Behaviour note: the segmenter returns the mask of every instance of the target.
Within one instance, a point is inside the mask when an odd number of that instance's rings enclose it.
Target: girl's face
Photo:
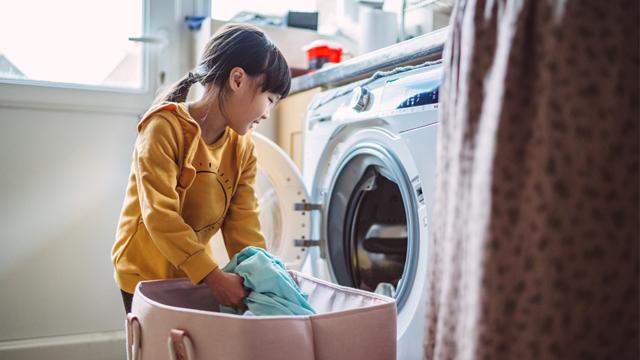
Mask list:
[[[268,92],[263,92],[261,86],[264,75],[252,77],[245,73],[243,69],[238,67],[231,70],[228,86],[229,90],[225,97],[224,111],[228,119],[228,126],[241,135],[245,134],[256,125],[262,121],[268,118],[271,110],[279,99],[278,95]]]

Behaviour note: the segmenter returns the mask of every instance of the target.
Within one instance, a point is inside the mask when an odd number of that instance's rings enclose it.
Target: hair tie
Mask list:
[[[191,72],[188,72],[187,79],[187,81],[191,84],[193,84],[198,81],[196,75]]]

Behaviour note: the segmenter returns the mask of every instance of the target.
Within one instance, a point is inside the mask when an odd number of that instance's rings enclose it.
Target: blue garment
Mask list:
[[[308,294],[301,291],[286,269],[282,261],[261,248],[250,246],[236,254],[222,270],[226,272],[236,273],[244,279],[244,287],[251,291],[244,301],[250,311],[255,315],[313,315],[315,311],[308,302]],[[221,306],[221,312],[241,314],[232,308]]]

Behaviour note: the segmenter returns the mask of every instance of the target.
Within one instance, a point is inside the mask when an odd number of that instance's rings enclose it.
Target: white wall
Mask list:
[[[0,240],[2,244],[0,257],[0,341],[122,330],[124,313],[118,289],[112,279],[112,267],[109,256],[128,175],[137,119],[132,115],[39,109],[27,109],[0,107],[0,152],[2,156],[0,179]]]

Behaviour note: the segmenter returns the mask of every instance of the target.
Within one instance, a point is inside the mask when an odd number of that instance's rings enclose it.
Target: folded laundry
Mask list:
[[[282,261],[265,250],[261,248],[249,246],[237,253],[222,270],[226,272],[236,273],[244,279],[244,286],[252,292],[243,300],[249,311],[255,316],[268,315],[312,315],[316,312],[308,302],[308,295],[301,291],[286,269]],[[221,306],[221,311],[240,315],[243,313],[232,308]]]

